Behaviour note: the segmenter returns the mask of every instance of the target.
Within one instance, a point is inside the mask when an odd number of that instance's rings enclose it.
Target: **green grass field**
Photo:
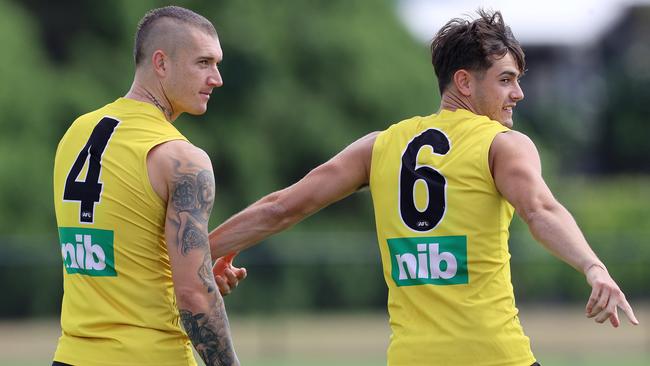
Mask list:
[[[231,325],[237,351],[243,366],[324,366],[328,365],[353,366],[385,365],[385,352],[389,333],[385,314],[320,314],[267,317],[244,317],[233,313],[230,317]],[[634,304],[641,325],[634,327],[626,323],[617,329],[595,323],[583,317],[581,307],[538,306],[521,308],[520,317],[525,330],[532,340],[533,351],[543,366],[650,366],[650,304]],[[32,366],[49,365],[59,332],[57,320],[10,321],[0,322],[0,366]]]

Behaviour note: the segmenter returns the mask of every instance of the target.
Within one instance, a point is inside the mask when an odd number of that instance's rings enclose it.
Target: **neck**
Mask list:
[[[127,98],[149,103],[157,107],[164,115],[169,122],[173,122],[176,118],[171,104],[165,94],[161,84],[159,88],[151,87],[147,87],[135,81],[129,91],[125,96]]]
[[[149,90],[144,89],[144,91],[149,100],[157,107],[159,108],[170,122],[172,121],[172,112],[171,107],[169,108],[165,107]]]
[[[473,105],[470,99],[460,93],[456,90],[446,90],[443,94],[441,100],[440,107],[439,111],[444,109],[447,110],[454,111],[458,109],[464,109],[474,113],[476,113],[476,110]]]

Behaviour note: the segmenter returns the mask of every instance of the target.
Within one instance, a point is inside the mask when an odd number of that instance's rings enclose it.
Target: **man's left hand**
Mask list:
[[[608,318],[613,327],[619,327],[620,323],[617,309],[620,308],[632,324],[637,325],[639,324],[630,305],[626,299],[624,294],[603,266],[596,264],[588,268],[585,274],[588,282],[592,287],[592,292],[586,306],[586,316],[590,318],[595,318],[594,320],[599,323],[604,323]]]
[[[213,274],[217,285],[222,296],[230,294],[232,290],[238,286],[240,280],[246,279],[247,273],[246,268],[237,268],[232,265],[233,260],[236,255],[234,252],[223,257],[217,259],[213,267]]]

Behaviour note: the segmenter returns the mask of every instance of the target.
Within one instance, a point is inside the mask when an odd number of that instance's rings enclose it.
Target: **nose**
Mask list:
[[[516,101],[520,101],[521,100],[525,97],[522,89],[518,81],[516,84],[515,82],[515,88],[512,92],[510,96],[512,100]]]
[[[223,84],[223,80],[219,70],[215,67],[214,73],[211,74],[208,78],[207,82],[209,86],[214,87],[221,87]]]

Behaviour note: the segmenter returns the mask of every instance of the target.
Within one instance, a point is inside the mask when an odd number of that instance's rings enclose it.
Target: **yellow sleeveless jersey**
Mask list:
[[[54,360],[78,366],[159,365],[196,365],[188,337],[180,326],[164,232],[166,205],[151,187],[146,162],[148,152],[156,145],[172,140],[186,140],[155,106],[123,97],[114,102],[76,119],[58,144],[54,167],[54,201],[63,262],[64,292],[61,317],[62,335],[59,340]]]
[[[390,366],[437,365],[462,366],[528,366],[535,362],[528,339],[523,333],[517,316],[509,268],[508,229],[514,209],[497,191],[488,164],[489,149],[495,135],[509,130],[499,123],[465,110],[450,111],[442,110],[439,114],[423,117],[415,117],[396,124],[379,134],[373,148],[370,183],[385,280],[389,288],[388,307],[392,334],[388,351],[388,362]]]

